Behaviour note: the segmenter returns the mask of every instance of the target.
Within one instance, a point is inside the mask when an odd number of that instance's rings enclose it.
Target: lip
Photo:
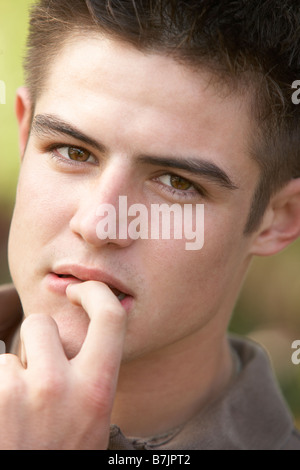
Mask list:
[[[69,284],[73,284],[91,280],[101,282],[126,294],[126,297],[120,303],[125,307],[129,307],[129,303],[131,304],[134,296],[132,290],[127,287],[123,282],[107,273],[97,268],[71,264],[69,265],[63,265],[55,267],[47,276],[48,286],[51,291],[61,294],[65,294],[66,289]],[[68,275],[71,277],[62,278],[58,276]]]

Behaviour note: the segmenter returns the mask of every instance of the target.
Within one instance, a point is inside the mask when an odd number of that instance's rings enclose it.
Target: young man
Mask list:
[[[1,448],[29,449],[300,449],[300,437],[274,383],[266,355],[258,346],[240,338],[228,338],[226,328],[252,256],[276,254],[300,235],[300,212],[299,110],[292,102],[291,85],[299,73],[300,9],[293,1],[206,1],[154,0],[150,1],[42,0],[33,8],[26,66],[28,86],[18,91],[16,110],[20,132],[21,170],[9,243],[9,262],[15,288],[3,288],[1,302],[1,332],[11,354],[3,355],[0,366],[0,444]],[[204,204],[204,244],[201,250],[187,250],[185,237],[156,238],[128,236],[133,213],[129,212],[124,236],[124,214],[120,202],[125,196],[128,209],[139,203],[150,214],[154,204],[193,208],[190,217]],[[108,223],[99,230],[103,205],[116,209],[116,230]]]

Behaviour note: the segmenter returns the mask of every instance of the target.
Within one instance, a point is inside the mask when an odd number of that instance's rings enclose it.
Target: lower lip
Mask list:
[[[61,295],[65,295],[68,285],[81,283],[82,281],[73,277],[60,277],[54,273],[49,273],[46,277],[47,286],[50,291]],[[132,306],[133,301],[133,297],[128,295],[123,300],[119,301],[126,311],[128,313]]]
[[[63,278],[54,273],[51,273],[47,275],[46,279],[49,290],[57,294],[65,295],[66,289],[69,284],[77,284],[81,282],[81,281],[75,278],[71,277],[69,277]]]

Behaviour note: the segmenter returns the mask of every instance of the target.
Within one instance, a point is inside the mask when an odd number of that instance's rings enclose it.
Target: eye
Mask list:
[[[83,163],[88,162],[92,159],[94,160],[94,158],[91,153],[84,149],[77,147],[63,146],[65,147],[57,147],[54,151],[58,156],[70,160]]]
[[[88,151],[77,148],[71,147],[69,147],[68,150],[68,155],[70,159],[82,162],[86,162],[90,157],[91,154]]]
[[[72,147],[68,145],[52,145],[44,150],[51,152],[51,156],[55,159],[61,163],[77,164],[84,163],[94,163],[94,164],[98,162],[96,157],[86,149],[79,147]]]
[[[162,175],[162,176],[157,178],[158,181],[177,190],[186,191],[190,189],[194,189],[194,188],[193,184],[184,178],[181,177],[177,175],[167,174],[166,175]]]
[[[189,180],[181,176],[170,173],[168,173],[154,178],[153,181],[159,184],[159,189],[169,196],[180,201],[183,199],[198,200],[199,197],[204,198],[208,197],[206,190],[201,186],[199,184],[195,184]]]

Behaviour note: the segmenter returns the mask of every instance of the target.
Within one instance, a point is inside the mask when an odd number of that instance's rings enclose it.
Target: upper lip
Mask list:
[[[57,267],[53,270],[53,274],[62,275],[69,275],[77,278],[82,281],[91,281],[89,280],[98,281],[107,284],[109,287],[117,289],[125,294],[133,296],[132,291],[122,282],[118,279],[111,275],[97,268],[91,267],[87,267],[80,265],[65,265]]]

